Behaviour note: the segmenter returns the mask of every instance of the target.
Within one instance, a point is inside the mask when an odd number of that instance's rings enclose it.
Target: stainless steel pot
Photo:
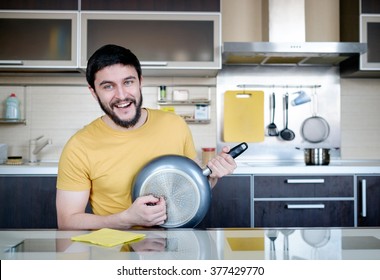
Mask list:
[[[330,149],[326,148],[305,148],[304,151],[304,160],[306,165],[329,165],[330,161]]]

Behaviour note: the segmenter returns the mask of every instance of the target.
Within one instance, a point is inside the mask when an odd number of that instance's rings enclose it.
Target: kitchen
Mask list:
[[[379,114],[377,108],[380,103],[379,91],[380,79],[375,77],[367,78],[356,78],[338,77],[336,67],[328,68],[336,79],[332,88],[333,92],[325,92],[325,84],[319,68],[315,74],[311,69],[293,68],[289,77],[284,75],[280,68],[274,68],[269,75],[284,76],[284,79],[267,79],[267,75],[262,79],[235,77],[234,84],[228,84],[229,89],[237,90],[239,84],[256,84],[252,86],[247,86],[247,90],[265,90],[265,106],[264,122],[266,126],[270,121],[268,98],[273,89],[269,86],[276,85],[277,110],[275,119],[279,129],[283,129],[282,104],[282,96],[287,91],[291,93],[298,91],[298,88],[288,88],[295,85],[305,87],[309,95],[316,88],[318,96],[324,95],[327,99],[318,98],[325,106],[319,106],[318,112],[324,108],[332,108],[339,125],[333,132],[336,138],[332,144],[332,156],[330,165],[307,168],[303,163],[303,152],[295,148],[302,144],[297,127],[301,125],[301,121],[312,114],[307,104],[296,107],[289,106],[289,117],[294,108],[303,108],[299,120],[290,119],[288,126],[296,132],[298,141],[286,142],[265,136],[265,141],[261,143],[249,143],[252,154],[248,153],[241,160],[236,175],[243,175],[238,181],[231,177],[225,179],[232,182],[220,186],[220,189],[228,191],[228,185],[236,183],[245,191],[238,192],[230,190],[232,203],[242,204],[240,208],[232,206],[235,215],[231,220],[239,216],[243,227],[257,226],[267,226],[258,224],[254,214],[248,218],[246,212],[253,212],[249,194],[252,180],[260,179],[257,175],[290,174],[300,176],[315,174],[325,176],[324,180],[330,183],[331,175],[337,180],[344,174],[344,182],[350,186],[348,194],[344,188],[336,196],[350,217],[345,225],[358,226],[356,196],[358,175],[379,174],[380,145]],[[0,77],[1,90],[0,95],[2,101],[12,92],[16,92],[21,101],[21,110],[26,121],[20,124],[1,124],[0,143],[8,143],[8,156],[21,156],[26,160],[30,160],[29,141],[42,135],[52,141],[38,153],[36,158],[45,164],[16,166],[15,175],[26,171],[28,175],[45,175],[53,177],[62,147],[73,133],[101,114],[100,110],[88,91],[83,76],[72,73],[64,75],[28,75],[3,73]],[[210,124],[190,124],[200,157],[202,147],[219,147],[222,143],[222,125],[219,121],[222,101],[219,92],[224,90],[223,70],[235,67],[224,65],[221,74],[200,77],[195,75],[190,77],[170,75],[162,76],[149,75],[145,77],[143,90],[145,106],[157,108],[158,87],[166,84],[169,94],[176,89],[185,89],[201,98],[210,98]],[[262,1],[225,1],[221,2],[222,23],[221,21],[222,42],[250,42],[265,41],[262,27]],[[310,41],[323,41],[336,42],[340,40],[339,15],[339,1],[328,1],[307,1],[306,20],[319,23],[310,25],[313,29],[305,33],[311,37]],[[266,161],[273,161],[273,149],[265,148],[267,144],[278,147],[281,155],[285,155],[285,165],[267,165]],[[267,68],[241,66],[250,75],[255,75],[260,78]],[[311,78],[301,81],[285,79],[306,72],[310,72]],[[268,201],[276,201],[277,197],[267,197],[263,195],[253,202],[258,204]],[[222,214],[215,209],[209,213],[212,218],[205,218],[214,220]],[[232,193],[239,193],[243,201],[233,202],[236,198]],[[260,157],[255,158],[259,151],[272,151],[270,155],[266,152]],[[331,200],[330,194],[323,193],[322,200]],[[286,166],[288,160],[298,163],[292,166]],[[16,185],[17,193],[22,193],[22,187]],[[233,227],[237,224],[223,224],[222,227]],[[337,217],[332,226],[344,219]],[[334,103],[325,103],[331,96]],[[323,87],[315,88],[323,82]],[[308,194],[302,194],[309,200]],[[278,224],[274,226],[287,226]],[[321,14],[325,17],[322,21]],[[216,198],[221,194],[215,194]],[[347,200],[351,206],[347,206]]]

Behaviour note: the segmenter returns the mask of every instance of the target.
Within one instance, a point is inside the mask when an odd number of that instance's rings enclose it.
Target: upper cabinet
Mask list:
[[[77,11],[79,9],[79,5],[80,1],[76,0],[47,0],[49,1],[43,0],[14,0],[10,1],[0,1],[0,10],[73,10]]]
[[[182,12],[220,12],[220,0],[206,0],[208,1],[200,0],[152,0],[148,1],[134,0],[115,0],[111,1],[103,0],[81,0],[81,9],[93,11],[98,10],[107,11],[159,11]]]
[[[0,67],[1,71],[20,69],[43,69],[47,68],[62,69],[72,69],[78,66],[77,43],[77,32],[78,12],[52,12],[54,11],[45,12],[41,11],[37,12],[4,11],[0,13],[0,42]]]
[[[353,77],[380,77],[380,2],[377,0],[340,0],[340,27],[341,25],[340,35],[341,41],[345,42],[350,41],[354,41],[368,44],[367,45],[367,52],[362,54],[358,57],[355,57],[341,64],[341,70],[342,76]]]
[[[106,44],[118,44],[130,49],[137,55],[142,64],[144,76],[215,76],[221,67],[221,23],[220,0],[203,1],[199,0],[190,1],[184,0],[116,1],[94,0],[43,1],[39,0],[15,0],[0,4],[0,72],[82,72],[86,67],[88,58],[100,47]]]
[[[220,13],[209,13],[133,12],[81,12],[81,52],[80,67],[85,68],[89,57],[100,47],[106,44],[115,44],[123,46],[135,53],[141,62],[144,75],[161,75],[165,74],[180,75],[184,73],[189,73],[215,76],[221,65]]]

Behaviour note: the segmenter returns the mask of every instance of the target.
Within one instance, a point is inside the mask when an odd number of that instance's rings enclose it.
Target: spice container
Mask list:
[[[209,147],[210,148],[205,147],[207,148],[202,148],[202,165],[205,166],[206,166],[209,161],[214,157],[216,153],[215,148]]]
[[[166,91],[166,86],[160,86],[160,100],[162,101],[166,101],[167,96]]]

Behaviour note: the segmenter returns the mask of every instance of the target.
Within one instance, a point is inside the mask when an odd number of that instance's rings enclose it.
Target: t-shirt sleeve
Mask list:
[[[80,191],[87,190],[91,188],[91,182],[89,174],[89,165],[87,157],[84,148],[75,140],[71,139],[65,146],[63,150],[59,161],[57,183],[57,189],[75,191]]]

